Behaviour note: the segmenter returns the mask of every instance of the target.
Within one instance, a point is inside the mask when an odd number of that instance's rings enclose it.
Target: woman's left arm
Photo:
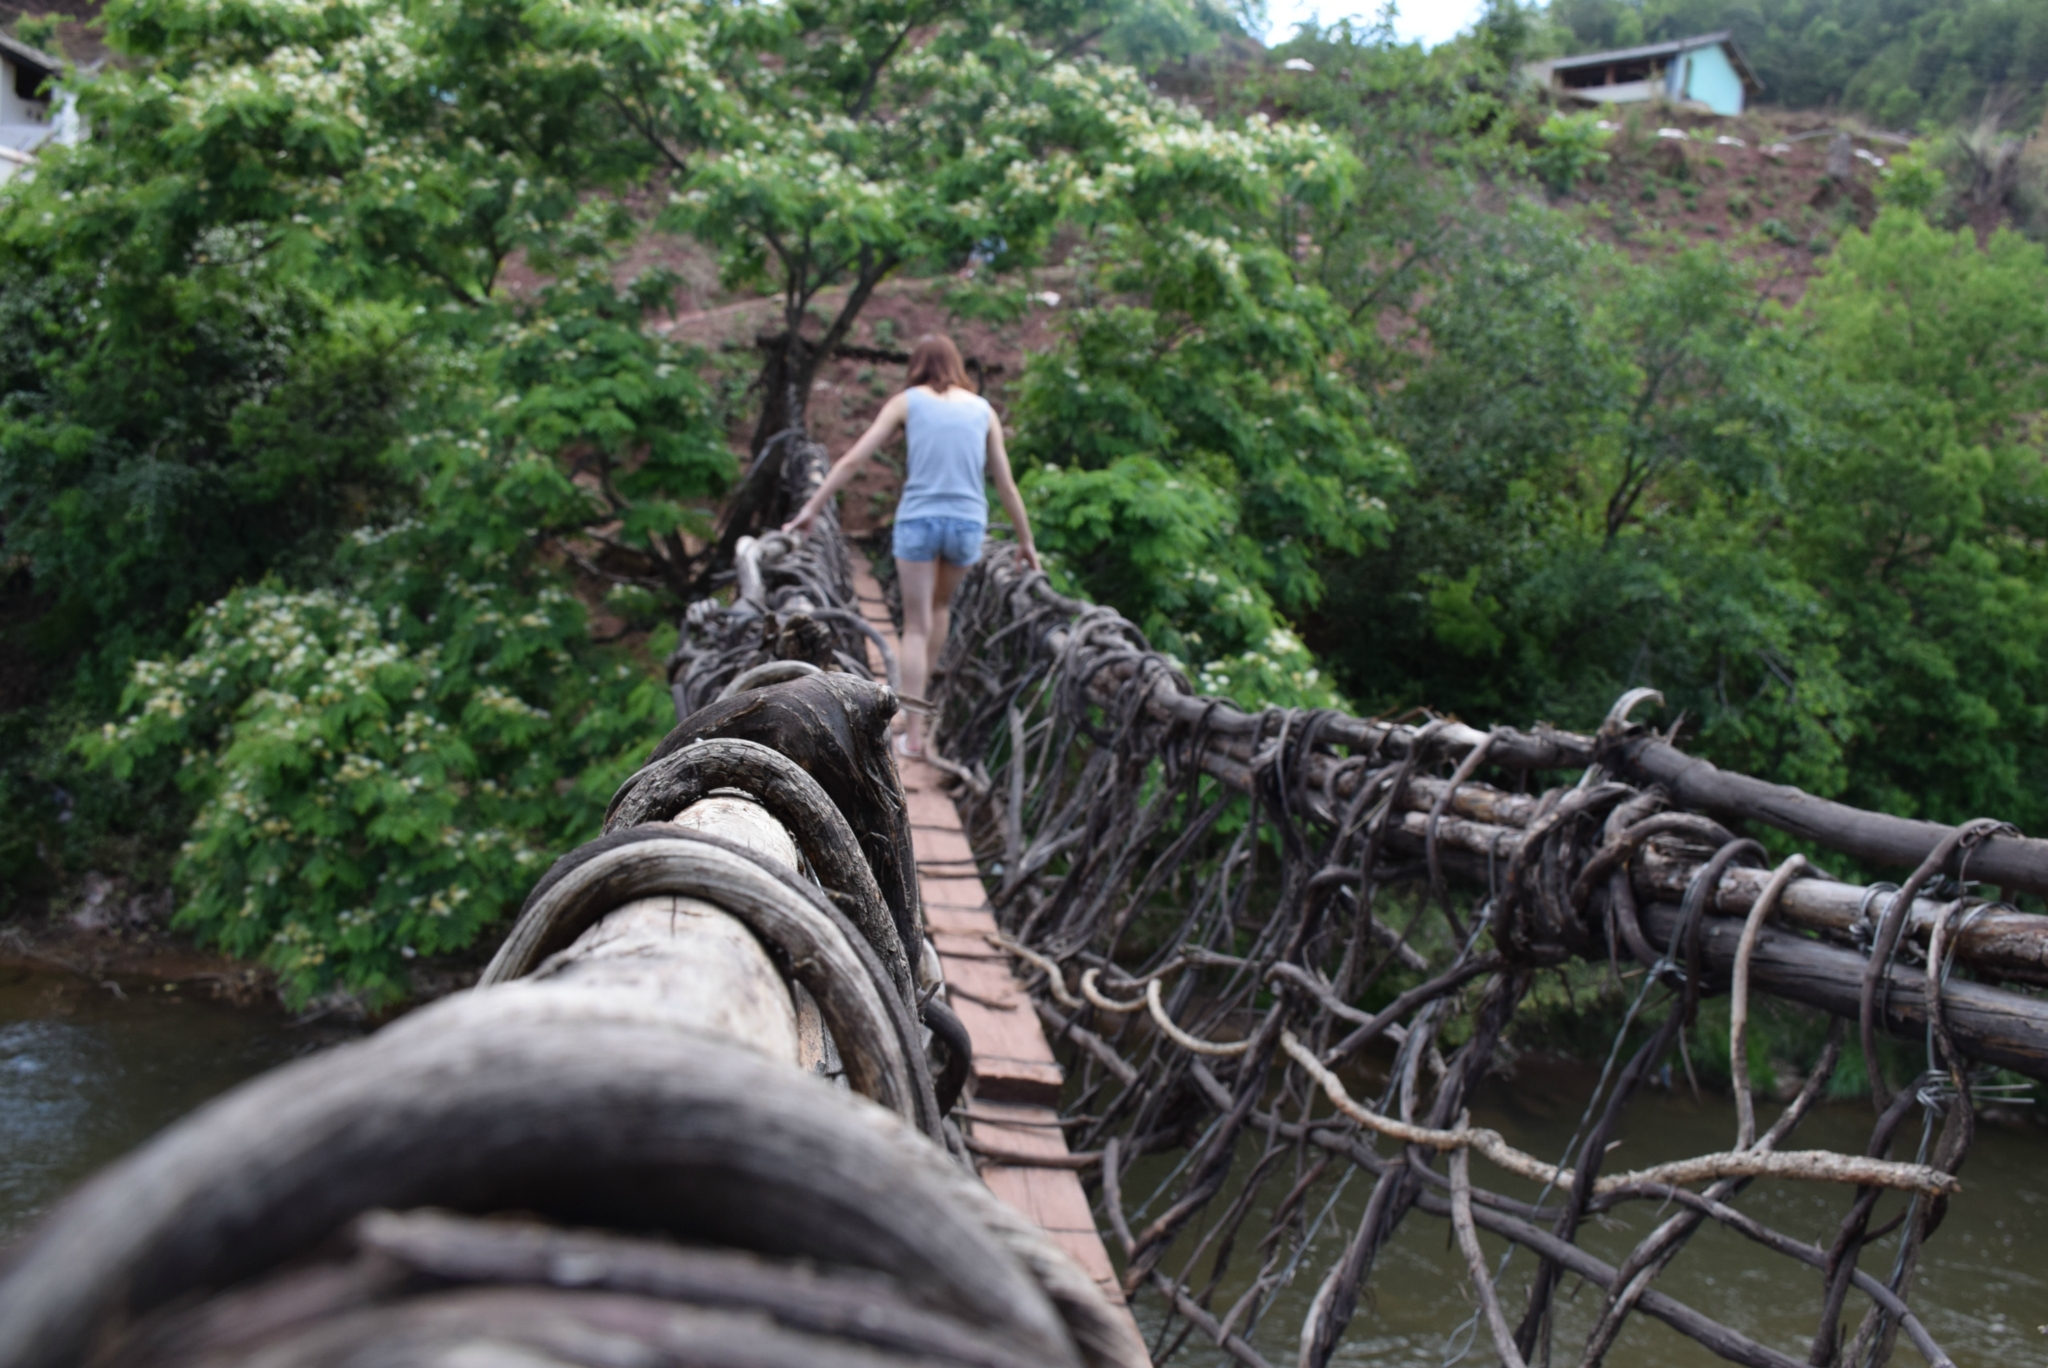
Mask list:
[[[991,408],[987,441],[986,474],[995,486],[1002,504],[1010,519],[1022,557],[1032,570],[1043,570],[1040,558],[1036,550],[1028,516],[1009,463],[1000,419]]]

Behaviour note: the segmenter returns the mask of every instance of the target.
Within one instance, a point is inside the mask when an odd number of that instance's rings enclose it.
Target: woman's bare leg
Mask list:
[[[940,559],[934,562],[937,568],[932,598],[931,627],[928,650],[927,682],[942,658],[950,628],[950,607],[953,596],[971,567],[957,565]]]
[[[927,697],[931,675],[943,652],[950,623],[950,600],[969,569],[946,561],[914,562],[895,561],[902,594],[904,620],[899,661],[903,693],[919,700]],[[925,718],[918,712],[908,712],[905,724],[906,745],[921,754],[926,738]]]
[[[897,559],[895,563],[902,600],[903,620],[899,657],[902,692],[913,698],[924,699],[930,671],[935,591],[941,564],[937,561],[914,562]],[[906,742],[912,751],[921,753],[924,739],[923,718],[918,712],[908,711],[905,723]]]

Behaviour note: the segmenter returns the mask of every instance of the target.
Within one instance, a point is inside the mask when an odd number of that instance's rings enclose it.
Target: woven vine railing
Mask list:
[[[831,670],[871,679],[866,647],[874,643],[886,663],[887,683],[898,683],[893,647],[855,611],[849,546],[840,528],[836,507],[827,505],[809,538],[792,538],[772,529],[757,537],[729,527],[733,570],[716,578],[731,585],[730,600],[710,596],[691,603],[680,625],[679,642],[668,663],[670,686],[679,720],[724,697],[764,684]],[[747,488],[773,483],[747,507],[762,528],[774,528],[797,509],[826,476],[831,462],[825,448],[794,428],[772,438],[760,456]]]
[[[1001,546],[962,585],[934,692],[934,755],[957,789],[1009,953],[1030,976],[1037,1010],[1070,1059],[1064,1131],[1095,1192],[1099,1223],[1124,1255],[1126,1293],[1158,1296],[1154,1353],[1165,1358],[1195,1334],[1244,1364],[1265,1365],[1277,1292],[1297,1276],[1317,1286],[1293,1341],[1301,1368],[1322,1368],[1337,1349],[1386,1242],[1413,1212],[1447,1219],[1470,1272],[1479,1321],[1501,1363],[1605,1362],[1630,1316],[1645,1313],[1730,1361],[1767,1368],[1886,1363],[1902,1335],[1928,1363],[1951,1362],[1907,1303],[1922,1248],[1940,1225],[1972,1142],[1976,1104],[2012,1075],[2048,1076],[2048,924],[2005,900],[2048,891],[2048,846],[1991,820],[1953,828],[1870,813],[1713,768],[1633,720],[1651,693],[1623,697],[1596,736],[1271,709],[1252,714],[1193,690],[1114,610],[1062,597]],[[1608,1153],[1630,1099],[1684,1047],[1704,996],[1729,994],[1729,1059],[1747,1060],[1750,1003],[1759,994],[1822,1009],[1834,1022],[1797,1095],[1764,1127],[1744,1068],[1733,1069],[1738,1122],[1725,1147],[1641,1171],[1607,1172]],[[1575,961],[1606,965],[1631,1000],[1581,1127],[1562,1155],[1529,1155],[1466,1119],[1473,1094],[1540,973]],[[839,626],[850,601],[808,565],[844,563],[836,523],[805,547],[774,538],[732,605],[698,604],[677,653],[680,708],[791,656],[823,669],[861,669],[852,641],[806,652],[791,643]],[[1709,1221],[1820,1274],[1814,1334],[1798,1355],[1758,1342],[1657,1290],[1655,1281]],[[1827,1091],[1853,1037],[1877,1115],[1863,1154],[1791,1148],[1795,1133]],[[1844,1210],[1831,1240],[1811,1244],[1762,1224],[1736,1202],[1761,1177],[1840,1185]],[[1907,876],[1903,885],[1845,883],[1798,854],[1768,868],[1758,827]],[[1658,1210],[1650,1232],[1616,1265],[1580,1247],[1587,1224],[1643,1202]],[[1362,1215],[1334,1259],[1309,1260],[1315,1230],[1353,1176],[1370,1184]],[[1142,1229],[1129,1223],[1121,1184],[1146,1156],[1179,1156]],[[1583,1346],[1560,1347],[1556,1303],[1578,1281],[1603,1296]],[[1475,1183],[1472,1156],[1541,1189],[1529,1203]],[[1916,1042],[1925,1060],[1912,1077],[1887,1077],[1880,1037]],[[1512,1284],[1483,1256],[1481,1229],[1529,1254]],[[791,462],[781,502],[792,508],[823,474],[819,456]],[[1861,1256],[1894,1227],[1902,1228],[1889,1268],[1869,1272]],[[1884,1193],[1908,1194],[1904,1214],[1878,1222]]]
[[[832,593],[833,540],[804,549],[762,538],[741,555],[741,597],[720,612],[737,674],[658,743],[610,801],[601,835],[563,854],[536,883],[474,989],[422,1007],[371,1036],[275,1069],[202,1106],[83,1184],[0,1257],[0,1368],[324,1368],[454,1364],[598,1368],[1143,1368],[1146,1350],[1129,1318],[1052,1239],[979,1183],[950,1113],[968,1079],[970,1039],[942,996],[922,927],[909,813],[888,749],[894,694],[832,657],[782,678],[767,646],[794,641],[829,650],[830,628],[798,614]]]
[[[1245,711],[1192,693],[1184,678],[1114,611],[1062,597],[1002,547],[962,586],[937,689],[936,745],[961,779],[960,797],[1010,951],[1032,974],[1040,1013],[1071,1054],[1066,1134],[1077,1153],[1099,1155],[1099,1218],[1126,1257],[1126,1291],[1156,1291],[1164,1316],[1155,1353],[1197,1333],[1247,1365],[1267,1362],[1251,1341],[1290,1274],[1319,1280],[1294,1342],[1303,1368],[1328,1362],[1393,1231],[1415,1211],[1448,1219],[1469,1268],[1480,1318],[1500,1362],[1603,1362],[1631,1314],[1650,1315],[1732,1362],[1771,1367],[1887,1362],[1901,1334],[1930,1364],[1950,1361],[1907,1305],[1922,1245],[1937,1230],[1971,1145],[1975,1103],[1997,1069],[2048,1077],[2048,1002],[2024,985],[2048,983],[2048,920],[1975,893],[1977,878],[2016,892],[2048,892],[2048,846],[1988,820],[1954,828],[1886,818],[1712,769],[1630,720],[1648,691],[1622,698],[1597,736],[1477,729],[1435,718],[1407,726],[1316,711]],[[1764,1128],[1744,1068],[1733,1069],[1739,1120],[1725,1148],[1636,1172],[1608,1172],[1609,1143],[1632,1096],[1682,1045],[1704,994],[1732,993],[1730,1059],[1746,1060],[1750,1000],[1765,993],[1832,1012],[1836,1024],[1796,1097]],[[1634,972],[1633,1002],[1577,1139],[1561,1156],[1526,1155],[1466,1119],[1472,1093],[1538,973],[1573,959]],[[1753,1340],[1657,1291],[1655,1280],[1707,1221],[1821,1273],[1814,1336],[1797,1356]],[[1792,1149],[1792,1140],[1840,1065],[1845,1034],[1859,1042],[1877,1117],[1864,1154]],[[1832,1241],[1813,1245],[1767,1227],[1735,1205],[1745,1186],[1763,1176],[1843,1185],[1843,1213]],[[1841,883],[1798,854],[1772,867],[1743,824],[1778,826],[1820,846],[1912,870],[1902,886]],[[1313,1221],[1353,1172],[1371,1184],[1361,1219],[1327,1267],[1301,1269]],[[1589,1221],[1642,1202],[1659,1209],[1650,1231],[1617,1266],[1590,1256],[1576,1242]],[[1181,1157],[1148,1225],[1131,1228],[1120,1188],[1135,1161],[1160,1152]],[[1897,1256],[1876,1274],[1859,1265],[1883,1191],[1911,1193]],[[1567,1278],[1591,1284],[1604,1298],[1584,1345],[1558,1346],[1555,1307]],[[1480,1251],[1479,1229],[1531,1253],[1515,1298]],[[1880,1035],[1919,1042],[1926,1064],[1914,1078],[1886,1077]],[[1534,1204],[1484,1190],[1475,1166],[1539,1182]],[[1354,1094],[1372,1051],[1392,1053],[1376,1096]],[[1917,1130],[1920,1163],[1886,1157]],[[1237,1261],[1245,1262],[1227,1305],[1216,1298]]]

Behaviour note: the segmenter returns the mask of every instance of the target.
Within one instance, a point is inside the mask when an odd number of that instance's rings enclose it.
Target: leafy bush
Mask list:
[[[1606,148],[1612,137],[1612,131],[1599,126],[1603,121],[1597,111],[1586,111],[1575,116],[1554,112],[1539,127],[1538,136],[1542,145],[1531,157],[1531,169],[1557,194],[1568,194],[1579,180],[1595,173],[1611,160]]]
[[[1294,706],[1332,706],[1340,703],[1325,675],[1283,619],[1263,585],[1245,573],[1261,566],[1257,550],[1236,531],[1232,502],[1198,473],[1170,468],[1153,455],[1130,455],[1098,470],[1071,470],[1050,464],[1033,467],[1022,483],[1054,575],[1065,586],[1085,594],[1098,586],[1114,594],[1119,609],[1141,626],[1157,647],[1187,664],[1201,692]]]
[[[1882,202],[1916,212],[1932,220],[1939,217],[1941,206],[1949,197],[1948,178],[1941,168],[1931,163],[1922,147],[1916,147],[1889,159],[1878,185],[1878,195]]]
[[[86,753],[121,776],[170,771],[197,808],[175,872],[183,897],[178,921],[234,954],[260,957],[275,967],[294,1002],[339,984],[382,1002],[405,992],[408,959],[458,948],[516,904],[554,852],[593,833],[611,792],[672,718],[669,694],[643,661],[591,644],[584,611],[558,567],[537,553],[531,530],[586,517],[590,498],[552,454],[555,442],[601,440],[610,404],[530,391],[528,406],[491,401],[493,385],[451,381],[430,412],[464,422],[415,435],[394,457],[423,491],[417,517],[353,534],[338,561],[338,586],[294,591],[274,581],[236,591],[198,615],[178,657],[138,662],[123,700],[124,716],[84,742]],[[584,379],[600,395],[632,390],[645,342],[603,376]],[[554,330],[514,329],[504,365],[513,375],[537,332],[557,347]],[[701,421],[676,436],[701,440]],[[565,432],[565,411],[582,417]]]
[[[1797,313],[1759,307],[1751,270],[1711,247],[1635,264],[1577,241],[1571,226],[1540,210],[1500,217],[1415,315],[1429,352],[1391,352],[1380,380],[1388,434],[1414,455],[1417,479],[1387,499],[1395,524],[1383,547],[1323,564],[1330,597],[1304,633],[1346,693],[1371,710],[1426,704],[1467,716],[1592,726],[1623,688],[1652,684],[1689,720],[1690,741],[1717,762],[1888,810],[1954,820],[1989,811],[2035,826],[2048,819],[2037,775],[2048,769],[2048,714],[2026,682],[2048,657],[2048,576],[2036,415],[2048,398],[2048,252],[2009,233],[1978,244],[1894,205],[1867,231],[1848,231]]]
[[[1331,550],[1360,550],[1387,529],[1384,494],[1406,477],[1406,457],[1374,432],[1369,401],[1340,362],[1361,332],[1324,282],[1355,269],[1362,244],[1338,236],[1358,205],[1355,174],[1379,169],[1353,159],[1315,126],[1277,126],[1252,116],[1236,132],[1202,127],[1183,114],[1168,157],[1124,193],[1101,193],[1084,205],[1076,305],[1062,308],[1056,344],[1029,358],[1011,406],[1015,448],[1041,540],[1079,591],[1125,611],[1212,688],[1232,688],[1243,701],[1327,701],[1330,687],[1289,624],[1323,596],[1318,560]]]

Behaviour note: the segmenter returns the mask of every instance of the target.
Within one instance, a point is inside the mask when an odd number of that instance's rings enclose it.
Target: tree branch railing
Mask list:
[[[667,664],[678,720],[744,687],[821,671],[844,671],[864,679],[874,677],[867,661],[870,642],[880,650],[888,684],[898,683],[893,647],[862,620],[855,607],[849,547],[833,506],[822,509],[810,537],[795,540],[777,530],[823,481],[831,466],[827,451],[797,428],[771,438],[727,513],[721,540],[729,547],[731,602],[711,595],[691,603],[679,625],[679,641]],[[751,671],[761,671],[745,685],[738,681]]]
[[[475,990],[423,1007],[370,1037],[269,1072],[188,1115],[70,1195],[0,1263],[0,1368],[460,1363],[788,1368],[1143,1368],[1145,1351],[1128,1319],[1051,1239],[989,1193],[947,1119],[969,1067],[967,1035],[931,980],[906,810],[886,745],[894,695],[848,671],[814,671],[790,681],[732,684],[668,735],[613,799],[603,835],[562,857],[538,882]],[[785,555],[758,578],[814,574],[814,561]]]
[[[1734,1363],[1881,1363],[1902,1334],[1929,1363],[1949,1362],[1908,1306],[1912,1270],[1956,1186],[1989,1068],[2048,1078],[2048,920],[1975,892],[1980,880],[2014,893],[2048,891],[2048,845],[1991,822],[1952,828],[1869,813],[1711,767],[1629,720],[1650,694],[1628,694],[1596,735],[1272,709],[1255,713],[1200,695],[1114,611],[1061,596],[1005,547],[994,550],[962,585],[934,689],[934,745],[960,780],[958,796],[1011,953],[1032,977],[1040,1015],[1073,1053],[1065,1116],[1073,1148],[1099,1157],[1099,1220],[1124,1250],[1127,1293],[1160,1292],[1158,1354],[1197,1334],[1242,1363],[1266,1363],[1276,1291],[1302,1258],[1347,1168],[1372,1185],[1357,1227],[1326,1266],[1291,1347],[1302,1368],[1322,1368],[1343,1336],[1379,1252],[1411,1211],[1476,1222],[1534,1258],[1514,1308],[1499,1272],[1474,1265],[1485,1326],[1503,1363],[1553,1361],[1562,1274],[1605,1290],[1581,1368],[1604,1362],[1626,1318],[1642,1311]],[[1801,1093],[1760,1138],[1746,1119],[1726,1148],[1636,1173],[1604,1173],[1608,1144],[1631,1097],[1695,1029],[1701,998],[1736,986],[1730,1055],[1740,1100],[1749,1102],[1745,1025],[1750,997],[1767,995],[1821,1009],[1836,1021]],[[1611,1059],[1572,1143],[1555,1161],[1521,1153],[1462,1119],[1537,974],[1575,961],[1607,965],[1629,1002]],[[1824,1273],[1816,1341],[1795,1356],[1715,1322],[1651,1285],[1707,1220]],[[1911,1079],[1887,1079],[1871,1054],[1878,1127],[1860,1156],[1786,1146],[1834,1076],[1849,1021],[1918,1044],[1926,1059]],[[1836,1238],[1824,1249],[1769,1229],[1734,1203],[1762,1175],[1851,1188]],[[1774,872],[1739,826],[1755,823],[1853,858],[1911,869],[1903,888],[1841,882],[1796,856]],[[1586,1221],[1635,1201],[1679,1206],[1616,1268],[1577,1247]],[[1884,1278],[1857,1268],[1879,1192],[1907,1193],[1901,1256]],[[1133,1161],[1180,1153],[1152,1224],[1134,1232],[1120,1193]],[[1544,1188],[1535,1206],[1486,1190],[1446,1156],[1470,1153]],[[1917,1110],[1932,1137],[1918,1162],[1891,1158],[1892,1138]],[[1379,1095],[1359,1099],[1339,1071],[1384,1059]],[[1847,1346],[1836,1326],[1851,1293],[1866,1307]]]

